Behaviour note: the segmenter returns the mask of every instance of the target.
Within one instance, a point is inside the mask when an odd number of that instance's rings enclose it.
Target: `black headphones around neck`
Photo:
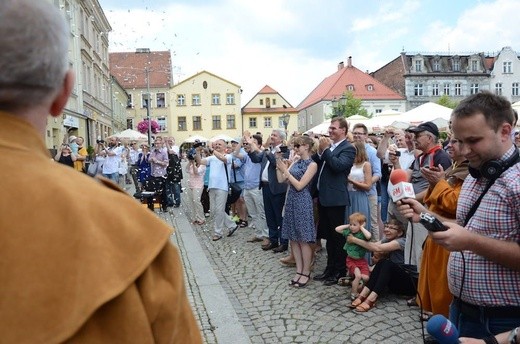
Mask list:
[[[496,160],[491,160],[487,161],[481,165],[478,169],[468,166],[468,169],[471,176],[477,179],[481,177],[492,180],[496,180],[505,171],[520,161],[520,154],[516,146],[511,158],[510,156],[506,161]]]

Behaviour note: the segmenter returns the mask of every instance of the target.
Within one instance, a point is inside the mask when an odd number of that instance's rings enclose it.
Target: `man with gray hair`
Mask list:
[[[21,0],[2,0],[0,7],[0,113],[0,153],[3,157],[0,168],[0,177],[8,198],[0,200],[0,223],[2,299],[0,306],[0,332],[4,343],[26,343],[90,342],[97,343],[149,343],[156,342],[201,343],[201,336],[186,295],[180,258],[177,249],[169,243],[171,229],[154,215],[110,182],[98,181],[67,167],[51,162],[44,140],[48,116],[61,117],[73,87],[73,73],[68,67],[68,43],[70,32],[62,15],[49,1]]]

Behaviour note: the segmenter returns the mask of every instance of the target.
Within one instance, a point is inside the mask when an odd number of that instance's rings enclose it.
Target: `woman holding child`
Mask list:
[[[305,287],[310,280],[310,273],[313,254],[313,250],[312,246],[316,240],[316,236],[314,228],[313,207],[313,202],[311,194],[311,182],[317,171],[317,165],[311,158],[310,152],[313,146],[314,142],[310,137],[304,136],[294,138],[293,145],[296,153],[300,158],[294,162],[288,167],[285,161],[281,159],[277,159],[277,176],[279,183],[284,181],[289,184],[285,204],[285,211],[282,224],[283,236],[289,239],[292,253],[296,262],[296,276],[290,281],[290,285],[298,288]]]
[[[372,270],[369,281],[362,290],[359,295],[349,306],[359,312],[366,312],[373,308],[379,295],[387,288],[394,293],[404,295],[414,295],[416,291],[411,278],[403,268],[404,260],[404,248],[405,244],[404,229],[401,223],[392,218],[384,227],[384,239],[378,242],[370,242],[359,239],[351,235],[347,237],[347,242],[356,244],[378,254],[382,254]]]

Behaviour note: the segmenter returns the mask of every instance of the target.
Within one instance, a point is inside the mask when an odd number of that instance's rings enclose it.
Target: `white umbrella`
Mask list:
[[[189,137],[185,140],[184,139],[184,143],[195,143],[196,139],[197,140],[200,142],[207,142],[208,140],[208,139],[202,136],[198,135],[194,135]]]
[[[224,140],[225,142],[229,142],[234,139],[234,138],[224,134],[220,134],[220,135],[215,136],[210,139],[210,141],[215,142],[213,141],[220,140]]]
[[[115,137],[121,140],[128,140],[143,141],[148,139],[147,135],[141,133],[137,131],[131,129],[127,129],[119,133],[113,135],[110,137]]]

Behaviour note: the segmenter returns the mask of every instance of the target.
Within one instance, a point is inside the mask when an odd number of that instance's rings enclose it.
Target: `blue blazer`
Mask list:
[[[275,155],[268,151],[265,150],[261,152],[252,152],[248,153],[250,158],[253,163],[261,163],[259,188],[262,188],[262,183],[261,176],[267,162],[268,160],[270,163],[268,169],[268,176],[269,188],[272,194],[275,195],[285,193],[287,189],[287,183],[279,183],[277,179],[276,170],[276,159]],[[288,158],[289,154],[288,151],[284,156],[284,158]]]
[[[346,206],[350,205],[349,196],[347,188],[348,183],[347,179],[354,162],[356,154],[355,148],[347,140],[343,140],[332,152],[328,147],[320,157],[317,153],[312,156],[313,160],[318,163],[318,173],[316,179],[318,191],[319,203],[323,206]]]

